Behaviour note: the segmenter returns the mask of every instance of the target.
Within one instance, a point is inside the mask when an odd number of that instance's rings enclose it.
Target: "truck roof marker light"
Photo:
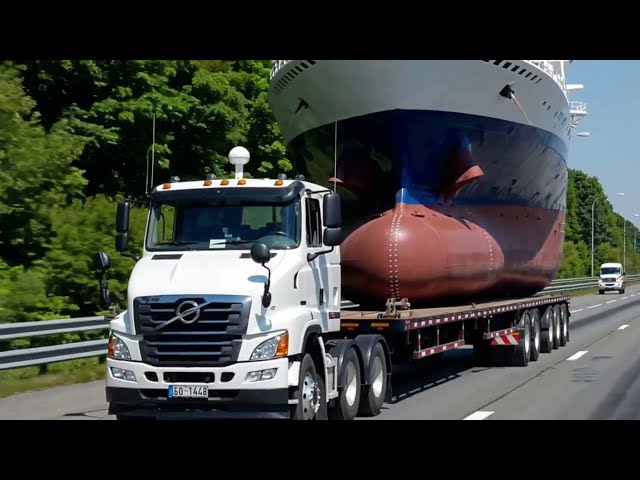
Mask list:
[[[171,187],[171,183],[164,183],[162,189],[165,190],[170,189]]]
[[[217,178],[215,174],[211,173],[207,175],[205,180],[203,184],[203,186],[210,186],[213,184],[213,180],[216,180]]]
[[[244,185],[246,184],[246,180],[243,178],[241,179],[239,179],[237,183],[239,185]]]
[[[288,356],[289,337],[288,332],[285,332],[285,333],[281,335],[277,348],[275,357],[284,357]]]
[[[220,184],[223,185],[227,185],[229,184],[229,180],[225,179],[223,179]]]
[[[243,179],[243,166],[248,163],[250,159],[250,155],[248,150],[241,146],[236,146],[229,151],[228,157],[229,163],[235,166],[235,179]]]
[[[283,185],[283,183],[284,183],[282,179],[277,179],[274,183],[274,185],[279,186]]]

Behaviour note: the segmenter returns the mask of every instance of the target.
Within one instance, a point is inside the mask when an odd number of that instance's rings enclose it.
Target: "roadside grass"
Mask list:
[[[104,379],[106,372],[106,364],[97,358],[90,358],[56,363],[48,365],[45,373],[41,373],[41,368],[37,366],[0,371],[0,398],[20,393],[42,390],[54,387],[94,381]],[[553,295],[567,295],[574,297],[597,293],[598,288],[589,288],[582,290],[563,293],[559,291]],[[628,286],[640,284],[640,282],[630,282]]]
[[[67,361],[48,365],[45,373],[41,373],[40,366],[26,367],[0,371],[0,398],[20,393],[42,390],[54,387],[88,382],[103,379],[106,372],[106,363],[102,362],[97,358],[84,359]]]

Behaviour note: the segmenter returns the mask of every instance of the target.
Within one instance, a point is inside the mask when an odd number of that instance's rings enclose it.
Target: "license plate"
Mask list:
[[[208,398],[208,387],[201,385],[170,385],[168,388],[168,398]]]

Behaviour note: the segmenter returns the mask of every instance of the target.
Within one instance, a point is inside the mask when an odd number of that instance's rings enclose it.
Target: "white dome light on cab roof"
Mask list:
[[[250,156],[249,151],[245,148],[241,146],[237,146],[229,151],[228,157],[229,163],[235,166],[235,179],[243,179],[243,166],[247,164],[250,160]]]

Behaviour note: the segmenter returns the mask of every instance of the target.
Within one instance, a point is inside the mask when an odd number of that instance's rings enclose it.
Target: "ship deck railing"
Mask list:
[[[586,115],[587,113],[587,104],[584,102],[575,101],[571,101],[569,102],[570,110],[570,114],[573,115]]]
[[[289,60],[273,60],[272,63],[272,68],[270,74],[270,81],[280,69],[289,62],[291,61]]]
[[[557,69],[553,62],[546,60],[523,60],[533,66],[534,66],[545,73],[550,77],[564,90],[565,88],[565,79],[563,76],[561,71]],[[274,77],[279,70],[292,60],[272,60],[272,68],[270,74],[270,80]]]
[[[544,72],[549,76],[563,89],[565,89],[565,79],[561,73],[551,61],[547,60],[526,60],[524,61],[536,67]]]

